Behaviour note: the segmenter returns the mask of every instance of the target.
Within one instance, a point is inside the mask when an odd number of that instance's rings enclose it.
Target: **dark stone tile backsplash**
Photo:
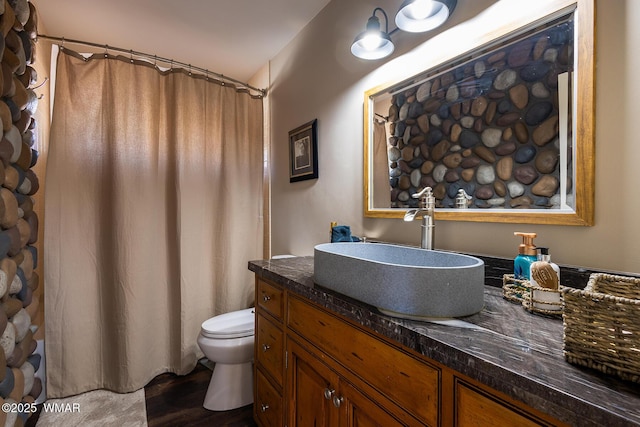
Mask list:
[[[513,274],[513,259],[502,258],[478,255],[472,255],[485,261],[485,284],[491,286],[502,287],[503,283],[503,274]],[[622,273],[609,271],[559,265],[561,272],[561,285],[579,289],[583,289],[587,284],[589,278],[592,273],[599,273],[620,274],[635,277],[640,277],[640,275],[631,273]]]

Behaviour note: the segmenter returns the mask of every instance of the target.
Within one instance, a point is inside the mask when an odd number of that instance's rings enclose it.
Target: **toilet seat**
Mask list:
[[[201,333],[204,337],[216,339],[229,339],[245,337],[254,335],[255,327],[255,309],[249,308],[216,316],[203,322],[201,326]]]

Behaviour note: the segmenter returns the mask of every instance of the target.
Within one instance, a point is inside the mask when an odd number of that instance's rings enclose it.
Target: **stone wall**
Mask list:
[[[388,139],[388,150],[392,207],[415,207],[418,202],[410,196],[425,186],[432,186],[439,207],[452,208],[458,189],[463,188],[472,198],[472,208],[514,208],[547,209],[559,207],[560,197],[558,75],[573,70],[573,20],[566,18],[543,29],[507,42],[477,57],[433,73],[433,77],[398,92],[392,97],[388,120],[391,135]]]
[[[39,285],[39,275],[34,271],[38,261],[37,252],[34,246],[38,235],[38,218],[34,210],[33,196],[39,189],[38,178],[32,169],[37,162],[36,125],[34,117],[39,98],[32,88],[38,79],[35,69],[31,67],[35,56],[35,41],[37,34],[37,15],[34,5],[25,0],[0,0],[0,51],[2,72],[0,76],[0,124],[3,134],[0,144],[0,340],[0,425],[11,426],[22,426],[34,410],[33,403],[42,391],[42,381],[34,376],[40,365],[40,356],[34,353],[36,345],[33,335],[36,329],[31,323],[38,313],[39,299],[33,296]]]

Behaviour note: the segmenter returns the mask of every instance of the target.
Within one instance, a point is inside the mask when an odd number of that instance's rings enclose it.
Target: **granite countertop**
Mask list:
[[[640,425],[640,385],[622,381],[595,371],[571,365],[563,358],[563,321],[529,313],[520,306],[502,299],[502,289],[492,286],[485,286],[485,307],[480,313],[460,319],[467,323],[463,327],[400,319],[381,314],[376,308],[314,284],[313,279],[313,256],[283,259],[255,261],[249,262],[249,269],[261,277],[278,283],[290,291],[305,297],[411,349],[571,425],[588,426],[619,426]]]

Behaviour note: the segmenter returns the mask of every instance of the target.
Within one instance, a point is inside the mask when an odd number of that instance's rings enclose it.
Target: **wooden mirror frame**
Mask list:
[[[554,10],[549,12],[549,17],[576,12],[575,27],[576,65],[574,87],[576,103],[572,111],[575,116],[576,127],[573,131],[576,146],[574,162],[575,166],[573,187],[575,194],[575,210],[571,212],[560,212],[540,209],[539,211],[513,209],[436,209],[435,219],[439,220],[568,225],[590,226],[594,224],[595,156],[595,0],[562,0],[554,4]],[[373,203],[372,127],[373,121],[373,97],[391,87],[398,85],[398,81],[368,89],[364,95],[364,216],[378,218],[402,218],[407,211],[403,208],[374,208]],[[497,39],[505,38],[523,28],[504,28],[502,34],[474,49],[483,50]],[[463,56],[468,56],[474,52],[466,52]],[[432,69],[439,67],[443,63],[435,65]],[[450,63],[457,58],[449,58]],[[531,26],[538,25],[534,21]],[[542,22],[548,19],[543,17]]]

